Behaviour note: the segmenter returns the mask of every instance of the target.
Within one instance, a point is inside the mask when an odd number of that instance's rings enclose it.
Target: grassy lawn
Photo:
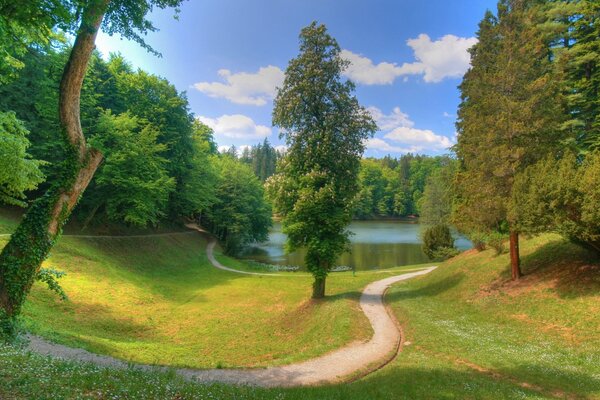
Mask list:
[[[357,305],[362,287],[375,278],[370,274],[335,273],[328,282],[329,299],[318,303],[308,301],[312,279],[308,274],[277,277],[246,276],[218,270],[209,264],[204,251],[206,244],[200,235],[193,233],[143,238],[82,238],[63,236],[45,265],[68,273],[60,282],[70,299],[64,303],[40,284],[35,285],[23,311],[24,323],[28,330],[60,343],[110,355],[133,362],[174,366],[204,368],[245,366],[252,367],[285,364],[318,356],[352,341],[368,339],[372,329]],[[242,267],[242,263],[220,255],[225,266]],[[2,227],[12,226],[5,216]],[[9,237],[0,237],[1,247]],[[384,277],[398,272],[391,271],[380,275]]]
[[[131,370],[112,370],[55,360],[25,353],[12,346],[0,346],[0,398],[15,399],[95,398],[140,399],[470,399],[600,399],[600,264],[587,252],[550,234],[522,242],[524,277],[518,284],[509,282],[507,255],[494,256],[494,251],[468,252],[443,264],[431,274],[395,285],[385,297],[403,326],[407,343],[398,357],[386,367],[354,383],[314,388],[264,389],[188,383],[171,373],[150,373]],[[328,281],[331,298],[319,304],[306,304],[310,291],[310,278],[241,277],[212,269],[207,264],[198,235],[174,235],[168,238],[87,240],[64,237],[48,264],[69,272],[63,283],[72,300],[62,304],[43,288],[36,288],[26,308],[26,319],[33,330],[58,341],[125,358],[175,365],[216,366],[281,364],[320,354],[354,339],[369,337],[368,323],[356,308],[359,290],[368,282],[390,274],[336,274]],[[238,261],[220,257],[225,265],[243,267]]]

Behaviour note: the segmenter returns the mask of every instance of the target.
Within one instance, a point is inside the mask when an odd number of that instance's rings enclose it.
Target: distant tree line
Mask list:
[[[420,216],[421,212],[423,197],[429,177],[441,169],[454,163],[453,159],[448,156],[431,156],[407,154],[395,159],[389,155],[380,159],[370,158],[362,159],[358,178],[359,190],[354,202],[354,218],[361,219],[392,217]]]

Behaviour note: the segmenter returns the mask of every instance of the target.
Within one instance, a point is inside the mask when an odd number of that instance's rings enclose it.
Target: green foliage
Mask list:
[[[325,26],[314,22],[300,32],[300,54],[289,62],[282,87],[278,91],[274,103],[273,124],[279,127],[288,147],[286,159],[281,163],[283,178],[274,180],[284,187],[271,191],[279,195],[274,198],[278,211],[283,215],[283,230],[288,235],[287,246],[289,250],[301,247],[307,248],[306,265],[315,278],[313,297],[323,297],[325,277],[339,255],[347,249],[348,235],[346,228],[352,217],[353,200],[358,190],[357,180],[360,164],[360,158],[364,150],[364,140],[374,133],[376,126],[367,110],[359,105],[356,97],[352,95],[354,83],[342,80],[342,73],[349,63],[340,56],[340,46],[327,32]]]
[[[45,268],[41,268],[37,273],[35,280],[45,283],[50,291],[56,293],[61,300],[65,301],[69,300],[67,295],[59,283],[58,280],[66,275],[66,273],[58,270]]]
[[[420,215],[423,194],[425,190],[427,179],[438,170],[444,168],[452,161],[446,156],[438,156],[434,157],[408,154],[395,159],[388,156],[382,159],[362,159],[359,175],[359,189],[355,199],[354,214],[355,218],[363,219],[376,217]]]
[[[269,142],[265,137],[263,142],[248,148],[249,147],[244,148],[240,158],[245,163],[251,165],[256,176],[263,182],[264,182],[275,173],[276,169],[277,160],[282,157],[282,154],[277,151]]]
[[[449,224],[450,222],[454,197],[454,190],[453,186],[457,168],[457,163],[454,159],[446,158],[443,166],[433,171],[427,179],[423,195],[419,202],[420,216],[420,222],[428,225]]]
[[[595,151],[587,155],[584,161],[579,161],[573,154],[568,154],[559,160],[549,157],[532,166],[516,179],[512,202],[512,211],[519,220],[521,229],[525,232],[537,234],[548,231],[559,233],[578,243],[582,243],[600,253],[600,213],[598,205],[600,201],[600,152]]]
[[[443,260],[457,254],[454,248],[454,240],[452,237],[449,227],[447,225],[440,224],[426,227],[422,234],[422,249],[425,254],[428,257],[433,260]]]
[[[577,150],[584,153],[590,150],[600,149],[600,102],[598,94],[600,90],[600,22],[600,5],[597,1],[589,0],[583,0],[574,2],[559,1],[550,3],[549,15],[555,23],[563,28],[557,31],[555,43],[553,47],[557,57],[557,68],[562,74],[562,85],[567,107],[563,128],[568,134],[565,141],[567,145],[574,144]]]
[[[24,191],[35,189],[45,178],[40,170],[41,161],[33,160],[27,152],[27,150],[30,144],[27,138],[28,132],[25,128],[22,122],[17,119],[14,112],[0,113],[0,202],[22,206],[27,204],[23,201],[25,197]]]
[[[496,231],[488,233],[485,237],[486,244],[493,248],[495,251],[496,255],[500,255],[506,252],[506,248],[505,243],[507,239],[506,235]]]
[[[23,303],[44,260],[57,239],[72,210],[88,183],[84,173],[93,175],[97,165],[91,162],[100,160],[98,152],[95,159],[78,133],[69,134],[79,130],[80,126],[68,126],[64,122],[58,131],[63,136],[59,139],[65,149],[63,162],[46,193],[34,203],[0,255],[0,304],[3,309],[2,316],[8,325],[12,324],[22,308]],[[116,1],[92,0],[84,2],[64,0],[39,0],[20,4],[1,2],[0,7],[0,51],[4,52],[7,45],[6,35],[20,34],[19,28],[26,27],[47,31],[57,25],[64,30],[75,34],[75,44],[84,44],[77,48],[79,59],[75,64],[67,64],[61,79],[60,91],[69,90],[69,93],[61,93],[71,105],[85,109],[88,104],[80,95],[81,85],[79,71],[84,71],[91,56],[91,47],[84,45],[89,38],[92,45],[99,23],[109,34],[120,33],[125,37],[134,39],[144,45],[140,35],[154,28],[144,15],[154,6],[161,8],[180,5],[181,0],[130,0]],[[85,121],[77,110],[74,116],[75,125],[79,125],[79,120]],[[2,53],[1,69],[6,59]],[[62,11],[56,13],[57,19],[52,18],[56,10]],[[8,21],[16,26],[6,25]],[[13,49],[9,48],[8,56]],[[12,53],[20,53],[18,49]]]
[[[204,212],[204,223],[221,241],[227,253],[236,254],[248,243],[265,241],[268,237],[268,230],[271,226],[271,207],[266,201],[262,184],[254,174],[250,167],[233,157],[224,155],[212,159],[218,171],[218,179],[215,190],[215,202]]]
[[[149,224],[156,225],[160,217],[164,215],[170,194],[175,188],[175,180],[167,175],[166,160],[158,155],[167,147],[157,143],[158,131],[154,126],[127,113],[115,116],[108,111],[99,116],[97,128],[97,135],[91,138],[90,144],[101,150],[105,156],[104,164],[96,176],[96,193],[104,200],[108,215],[114,220],[141,226]]]
[[[29,47],[47,45],[53,35],[52,30],[55,26],[64,27],[72,23],[72,17],[69,12],[70,1],[52,0],[30,0],[26,2],[17,2],[10,0],[0,0],[0,84],[5,84],[16,77],[25,64],[20,58],[27,52]]]
[[[512,185],[516,175],[545,155],[559,150],[560,142],[562,114],[560,90],[551,61],[548,37],[540,26],[547,20],[542,7],[532,2],[521,0],[501,0],[498,5],[498,16],[488,12],[480,24],[478,34],[479,42],[471,49],[472,67],[466,74],[460,87],[462,99],[457,126],[459,135],[455,150],[460,163],[460,168],[456,182],[457,196],[454,208],[453,223],[463,232],[498,230],[500,225],[507,220],[513,227],[518,224],[507,211],[513,189]]]

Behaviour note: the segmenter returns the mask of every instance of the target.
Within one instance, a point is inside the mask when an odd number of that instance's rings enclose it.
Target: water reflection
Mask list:
[[[383,269],[398,266],[429,262],[427,258],[421,251],[420,226],[416,221],[353,221],[349,228],[354,234],[351,238],[352,253],[343,254],[338,261],[337,265],[345,265],[360,270]],[[288,254],[284,251],[285,236],[281,231],[281,223],[275,223],[270,233],[268,241],[247,250],[243,257],[270,264],[303,266],[305,251],[301,250]],[[470,249],[471,243],[463,237],[454,236],[458,238],[454,244],[461,250]]]

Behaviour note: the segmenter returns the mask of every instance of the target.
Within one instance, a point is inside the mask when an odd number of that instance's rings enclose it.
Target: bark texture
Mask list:
[[[518,232],[510,230],[510,234],[509,245],[510,250],[511,270],[511,275],[513,280],[518,280],[522,275],[520,266],[519,243],[519,236]]]

